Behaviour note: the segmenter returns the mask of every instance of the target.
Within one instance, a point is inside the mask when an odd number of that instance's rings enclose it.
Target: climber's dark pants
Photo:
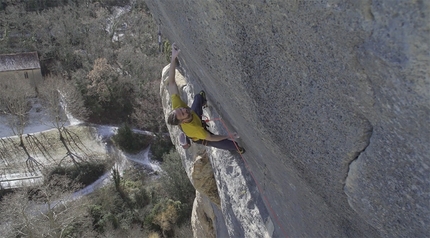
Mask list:
[[[210,141],[204,140],[192,141],[195,143],[204,144],[202,145],[214,147],[221,149],[233,151],[237,151],[237,149],[234,141],[232,141],[228,139],[223,139],[225,140],[217,141]]]
[[[221,141],[208,141],[204,140],[192,141],[195,143],[204,144],[202,145],[214,147],[221,149],[233,151],[236,151],[237,149],[235,145],[235,142],[228,139],[225,139]],[[194,100],[192,104],[191,109],[198,115],[200,119],[202,119],[203,111],[204,99],[201,94],[197,94],[194,96]],[[204,125],[203,126],[209,133],[213,134],[212,132],[208,131]]]
[[[191,109],[193,111],[198,115],[200,119],[202,119],[203,111],[204,99],[202,95],[201,94],[197,94],[194,96],[194,100],[192,104]]]

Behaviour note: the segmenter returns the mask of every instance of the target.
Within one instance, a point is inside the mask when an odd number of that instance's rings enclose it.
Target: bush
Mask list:
[[[110,186],[101,189],[92,195],[93,201],[94,203],[88,206],[88,211],[92,219],[93,229],[99,233],[103,233],[110,229],[118,229],[121,219],[124,215],[123,214],[129,211],[128,207],[124,201],[116,191]]]
[[[137,209],[143,208],[149,204],[151,203],[151,197],[149,192],[148,192],[146,184],[144,182],[146,178],[146,174],[141,172],[141,171],[132,170],[128,170],[124,172],[123,181],[123,185],[124,189],[129,196],[132,204],[133,204],[134,208],[139,208]]]
[[[92,226],[93,224],[93,228],[97,231],[102,232],[104,231],[104,223],[102,220],[104,213],[103,209],[101,205],[90,205],[88,208],[89,213],[93,221]]]
[[[163,51],[165,55],[166,59],[166,60],[169,64],[171,60],[171,52],[172,48],[170,42],[166,40],[163,43]]]
[[[161,182],[166,193],[168,197],[172,199],[181,203],[181,208],[180,213],[178,219],[178,223],[181,224],[185,221],[191,217],[192,207],[193,202],[195,197],[195,190],[189,179],[183,166],[180,156],[177,152],[172,150],[170,153],[164,155],[163,158],[164,162],[161,166],[165,173],[161,178]]]
[[[163,232],[163,233],[171,231],[178,220],[181,208],[181,202],[177,201],[174,201],[170,199],[163,199],[157,203],[153,208],[148,218],[147,222],[151,221],[150,222],[159,226]]]
[[[151,147],[151,151],[153,158],[153,159],[157,160],[161,162],[163,161],[163,155],[167,153],[171,150],[173,149],[173,145],[169,137],[162,136],[158,136],[157,134],[155,141],[152,143]]]
[[[66,167],[62,166],[58,166],[56,167],[48,173],[47,180],[49,181],[53,176],[58,175],[63,175],[75,183],[82,184],[83,186],[87,186],[91,184],[95,181],[105,173],[108,162],[103,162],[97,161],[95,162],[82,163],[77,166],[70,166]]]
[[[191,219],[188,219],[185,223],[178,227],[175,227],[174,230],[175,237],[193,237],[193,233],[191,223]]]
[[[109,233],[113,230],[120,230],[126,233],[130,230],[137,224],[141,225],[144,219],[149,212],[149,209],[145,208],[151,203],[151,198],[144,184],[145,178],[145,174],[131,169],[124,171],[122,178],[117,170],[113,170],[114,183],[107,187],[102,188],[93,194],[94,203],[89,208],[89,215],[90,213],[93,221],[93,228],[100,233],[108,232]]]
[[[13,192],[13,190],[11,189],[3,189],[0,185],[0,202],[2,201],[3,197]]]
[[[185,170],[182,164],[182,161],[179,154],[175,151],[171,150],[170,153],[163,155],[163,163],[161,167],[165,173],[161,178],[161,182],[163,186],[167,192],[169,197],[182,203],[189,203],[193,201],[195,196],[195,190],[189,179]]]
[[[112,137],[113,141],[120,147],[120,149],[128,153],[136,153],[149,146],[150,142],[153,138],[150,136],[138,134],[133,132],[130,127],[126,124],[123,125],[123,126],[118,129],[118,133]]]

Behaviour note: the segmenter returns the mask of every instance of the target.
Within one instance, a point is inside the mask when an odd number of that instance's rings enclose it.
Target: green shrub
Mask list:
[[[163,155],[169,152],[174,147],[169,137],[161,136],[157,135],[156,138],[152,144],[151,147],[152,158],[161,162],[163,161]]]
[[[77,222],[75,223],[73,223],[66,226],[63,231],[63,237],[80,237],[82,233],[82,231],[86,229],[88,227],[84,226],[87,225],[82,223]]]
[[[171,150],[170,153],[163,155],[163,163],[161,167],[165,173],[163,175],[160,180],[163,187],[168,197],[181,203],[181,208],[178,219],[178,225],[179,225],[186,221],[191,217],[192,207],[193,202],[195,197],[195,190],[189,179],[183,166],[182,161],[179,154],[175,151]]]
[[[163,231],[170,231],[176,223],[178,219],[181,209],[181,202],[172,200],[173,199],[162,199],[154,206],[149,216],[151,220],[150,221],[154,224],[160,226]]]
[[[87,186],[91,184],[104,174],[106,170],[107,164],[110,162],[104,161],[96,161],[94,162],[82,163],[77,166],[58,166],[56,167],[48,173],[47,180],[48,181],[55,175],[65,176],[73,182],[76,183],[84,185],[82,186]]]
[[[8,194],[12,193],[14,191],[11,189],[3,189],[0,185],[0,202],[2,201],[3,197],[7,195]]]
[[[186,222],[180,226],[178,226],[174,227],[174,231],[175,237],[193,237],[193,233],[191,224],[191,220],[189,217]]]
[[[145,183],[144,185],[145,178],[145,174],[135,170],[127,170],[124,174],[123,183],[124,189],[129,196],[129,197],[134,208],[140,209],[146,206],[151,203],[151,198],[149,192],[148,193]]]
[[[114,183],[95,192],[92,196],[94,204],[89,207],[89,214],[91,215],[93,222],[93,228],[100,233],[111,232],[112,230],[116,230],[126,232],[131,229],[136,225],[140,226],[144,221],[144,219],[150,210],[148,206],[151,202],[151,198],[145,185],[145,175],[143,172],[134,170],[133,169],[127,170],[120,176],[120,174],[115,168],[112,172]]]
[[[136,192],[135,192],[131,198],[133,203],[134,203],[136,208],[142,208],[149,204],[151,201],[151,200],[150,196],[146,190],[143,187]]]
[[[123,126],[118,129],[118,133],[112,137],[113,141],[124,151],[128,153],[136,153],[147,147],[150,143],[152,139],[152,136],[143,135],[139,134],[133,132],[130,127],[126,124],[123,125]]]
[[[99,233],[103,233],[110,229],[117,229],[120,225],[121,217],[122,219],[124,213],[129,210],[124,201],[115,190],[111,186],[100,189],[92,195],[93,201],[94,203],[88,207],[88,211],[92,219],[93,229]]]
[[[163,175],[161,178],[161,182],[167,193],[169,197],[182,203],[189,203],[193,201],[195,196],[195,190],[189,179],[183,166],[182,161],[179,154],[175,151],[171,150],[170,153],[163,155],[163,161],[164,161],[161,167],[165,173]]]
[[[103,207],[100,205],[90,205],[88,208],[89,213],[92,218],[93,222],[93,228],[98,231],[101,232],[105,231],[104,230],[104,224],[102,220],[104,214]]]
[[[165,40],[163,43],[163,51],[166,57],[166,60],[169,64],[171,60],[171,49],[172,51],[171,45],[169,41]]]

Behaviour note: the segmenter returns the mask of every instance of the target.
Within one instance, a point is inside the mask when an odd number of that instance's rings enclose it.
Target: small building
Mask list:
[[[43,80],[41,70],[40,63],[37,52],[27,52],[23,53],[11,54],[6,54],[0,55],[0,80],[6,78],[11,78],[15,80],[25,80],[29,82],[37,91],[37,87]]]

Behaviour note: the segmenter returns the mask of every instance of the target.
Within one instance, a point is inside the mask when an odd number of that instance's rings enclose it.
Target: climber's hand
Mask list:
[[[173,43],[172,46],[172,60],[175,60],[179,54],[180,52],[180,50],[176,44],[177,43]]]
[[[232,139],[235,140],[240,138],[240,136],[235,132],[231,134]]]

